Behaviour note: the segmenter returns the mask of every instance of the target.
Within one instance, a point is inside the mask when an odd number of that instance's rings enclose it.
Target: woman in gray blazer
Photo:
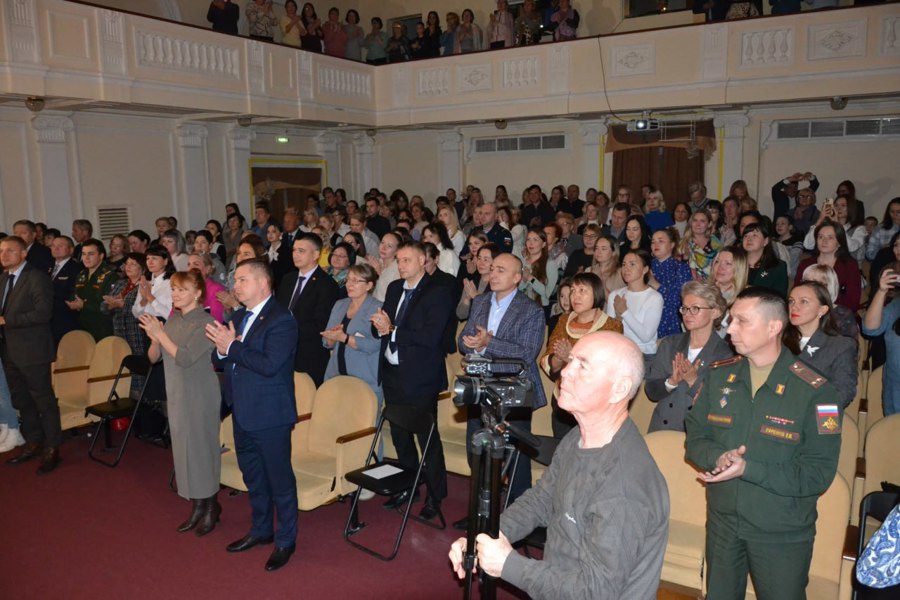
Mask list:
[[[682,304],[680,310],[686,331],[668,336],[662,340],[652,361],[646,380],[645,391],[649,399],[657,404],[651,419],[649,431],[666,430],[684,431],[684,422],[686,415],[710,365],[717,361],[729,358],[734,355],[727,343],[714,332],[725,313],[727,305],[718,287],[714,284],[691,281],[683,285],[681,292]]]
[[[372,335],[370,318],[383,304],[372,295],[378,276],[374,269],[368,264],[350,266],[346,282],[347,298],[339,300],[334,304],[327,325],[326,330],[322,332],[323,344],[332,351],[324,377],[325,381],[339,375],[348,375],[364,380],[374,391],[378,400],[378,415],[381,411],[383,400],[382,390],[378,383],[378,368],[380,356],[381,341]]]

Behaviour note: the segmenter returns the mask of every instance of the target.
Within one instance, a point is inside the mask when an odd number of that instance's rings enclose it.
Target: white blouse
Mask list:
[[[149,314],[156,317],[164,319],[168,319],[172,311],[172,301],[170,280],[164,274],[154,275],[151,281],[151,293],[155,300],[142,306],[140,294],[133,304],[132,311],[134,317],[138,318],[143,314]]]

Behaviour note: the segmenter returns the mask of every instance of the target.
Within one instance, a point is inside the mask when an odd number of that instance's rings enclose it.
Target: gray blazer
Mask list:
[[[857,361],[858,355],[858,347],[857,340],[841,335],[832,336],[828,335],[820,328],[811,337],[808,343],[797,357],[799,361],[811,367],[827,379],[838,390],[844,409],[852,402],[856,394],[858,379]]]
[[[347,335],[355,337],[357,349],[346,346],[345,357],[348,375],[364,380],[374,391],[379,400],[383,399],[381,387],[378,383],[378,371],[380,358],[381,340],[372,335],[370,318],[383,304],[370,294],[347,326]],[[337,301],[332,308],[327,325],[328,330],[341,323],[346,315],[351,302],[348,297]],[[339,375],[337,344],[335,345],[326,368],[324,379],[326,380]],[[323,338],[323,345],[327,348],[327,344]]]
[[[669,393],[664,382],[672,373],[672,363],[676,354],[680,352],[687,357],[690,341],[690,332],[668,335],[661,342],[651,364],[649,372],[646,377],[645,391],[650,400],[657,403],[650,421],[649,432],[660,430],[673,430],[683,432],[685,417],[693,402],[693,398],[699,390],[709,367],[714,362],[732,357],[733,353],[728,344],[713,331],[697,358],[698,364],[698,377],[693,386],[688,386],[686,382],[680,382],[676,388]]]

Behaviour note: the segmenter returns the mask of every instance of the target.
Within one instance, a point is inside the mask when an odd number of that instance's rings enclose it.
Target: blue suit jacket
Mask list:
[[[511,358],[523,360],[528,366],[527,373],[534,390],[534,409],[545,406],[547,402],[538,369],[537,360],[543,346],[546,328],[543,308],[520,291],[516,291],[515,295],[484,352],[484,357],[495,358]],[[488,320],[491,308],[492,292],[488,290],[475,298],[472,302],[469,318],[457,341],[460,352],[464,354],[473,352],[462,344],[463,336],[475,335],[477,325],[488,329]]]
[[[297,327],[292,315],[277,303],[274,297],[270,297],[261,310],[243,340],[232,343],[225,358],[219,358],[216,349],[212,351],[213,365],[223,369],[223,392],[226,404],[233,407],[234,417],[242,429],[252,432],[277,426],[295,424],[297,415],[294,391],[294,372],[293,365],[297,339]],[[237,324],[243,323],[246,311],[244,307],[235,312],[233,321]]]

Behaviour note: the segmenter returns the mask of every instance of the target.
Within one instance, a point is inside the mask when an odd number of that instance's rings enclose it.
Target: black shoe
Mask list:
[[[216,524],[220,520],[221,506],[217,501],[216,494],[211,497],[203,500],[204,504],[204,510],[198,523],[195,533],[197,537],[201,537],[209,533],[214,529]]]
[[[419,518],[428,521],[432,520],[440,514],[440,502],[429,498],[419,513]]]
[[[277,546],[270,556],[265,566],[265,571],[274,571],[279,569],[286,565],[295,550],[295,545],[284,548],[278,548]]]
[[[204,499],[192,499],[192,511],[188,519],[182,523],[177,528],[177,532],[183,533],[191,530],[196,526],[204,512],[206,500]]]
[[[387,510],[395,510],[405,505],[409,501],[410,493],[408,489],[406,491],[396,494],[383,504],[383,507]],[[420,496],[418,489],[417,488],[413,495],[413,503],[419,500]]]
[[[468,531],[469,518],[470,517],[466,516],[452,523],[452,528],[460,531]]]
[[[30,443],[26,443],[22,448],[21,452],[16,456],[6,461],[8,464],[17,465],[37,457],[41,455],[41,446],[38,444]]]
[[[226,550],[233,553],[246,551],[257,545],[264,545],[273,543],[274,539],[272,536],[258,538],[249,534],[230,544],[226,548]]]
[[[41,463],[37,470],[37,474],[40,475],[49,474],[58,467],[61,462],[58,448],[45,448],[41,454]]]

